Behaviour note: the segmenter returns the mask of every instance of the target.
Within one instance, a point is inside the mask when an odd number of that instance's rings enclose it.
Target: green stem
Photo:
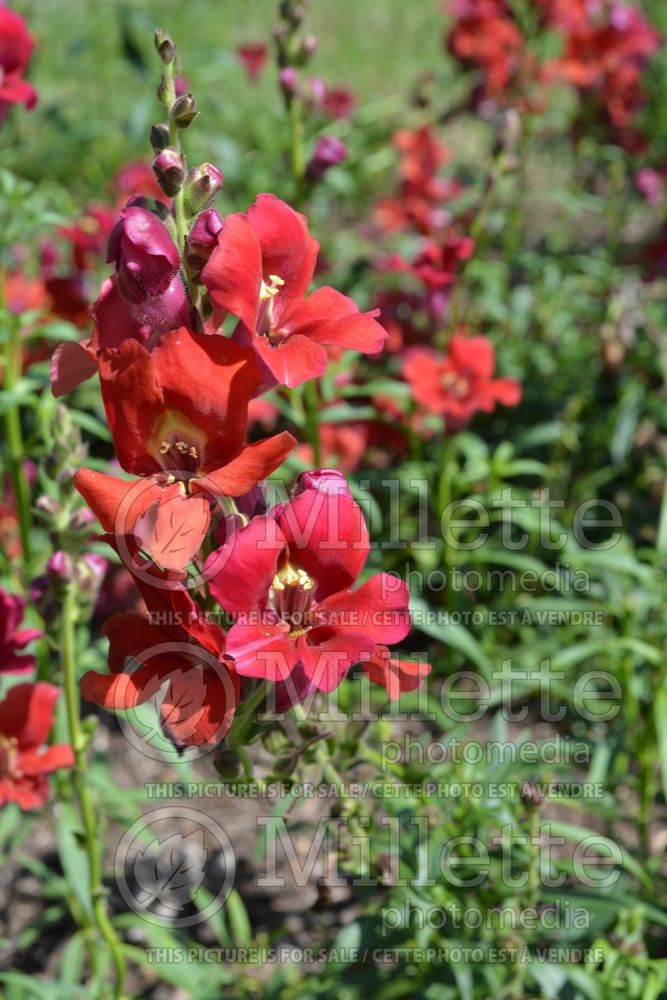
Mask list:
[[[293,96],[289,102],[288,109],[290,128],[290,144],[292,171],[294,179],[294,207],[298,208],[302,202],[305,194],[305,176],[306,168],[303,144],[303,133],[302,102]]]
[[[105,890],[102,879],[102,864],[99,835],[99,822],[96,816],[87,778],[87,768],[86,739],[81,729],[80,708],[75,649],[76,595],[75,587],[71,581],[67,586],[63,601],[60,637],[61,660],[69,740],[74,752],[75,763],[71,773],[73,790],[78,803],[89,870],[89,884],[94,923],[99,935],[108,947],[115,970],[114,1000],[122,1000],[126,970],[122,946],[108,916]],[[91,952],[91,965],[96,968],[95,947],[94,943]]]
[[[441,463],[438,494],[438,508],[436,513],[442,544],[442,569],[447,581],[450,563],[454,561],[450,559],[450,548],[446,542],[442,527],[444,513],[453,500],[453,487],[457,469],[455,439],[451,436],[446,436],[441,454]],[[448,589],[445,585],[443,589],[444,600],[448,600]]]
[[[231,751],[239,752],[242,746],[245,737],[255,718],[255,711],[264,699],[266,695],[266,683],[262,682],[244,703],[235,720],[226,738],[226,746]]]
[[[5,415],[5,426],[8,464],[14,495],[19,525],[25,580],[29,580],[31,573],[31,534],[32,522],[30,492],[23,466],[25,452],[20,419],[20,408],[18,403],[14,402],[7,407]],[[0,308],[6,327],[4,370],[4,390],[9,395],[13,393],[21,376],[22,366],[22,348],[20,327],[17,319],[9,315],[5,307],[4,297],[5,277],[4,267],[0,267]]]
[[[321,465],[321,452],[318,421],[318,414],[320,406],[318,387],[318,383],[316,379],[311,379],[303,385],[303,397],[306,425],[306,432],[313,451],[313,462],[315,467],[319,468]]]

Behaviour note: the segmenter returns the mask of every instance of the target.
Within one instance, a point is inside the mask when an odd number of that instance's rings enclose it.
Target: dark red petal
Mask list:
[[[271,517],[260,516],[252,519],[246,527],[232,526],[223,545],[209,556],[204,567],[204,575],[208,579],[210,591],[223,609],[229,612],[242,612],[249,613],[264,607],[270,587],[276,572],[279,555],[286,548],[286,540]]]
[[[19,748],[40,746],[46,742],[53,725],[55,705],[60,694],[60,689],[54,685],[43,682],[32,683],[22,683],[11,688],[0,705],[0,732],[3,736],[16,738]]]
[[[239,451],[245,439],[248,401],[259,387],[261,379],[253,351],[238,344],[221,335],[198,334],[183,327],[164,335],[152,352],[153,378],[160,387],[164,398],[164,409],[176,425],[182,415],[199,431],[205,442],[198,466],[203,472],[218,468]]]
[[[216,746],[222,741],[231,727],[238,699],[238,683],[221,663],[219,668],[207,667],[203,670],[189,671],[170,679],[160,710],[161,719],[166,730],[176,742],[192,746]],[[194,680],[195,672],[200,676]]]
[[[165,403],[161,389],[156,380],[151,354],[139,343],[132,339],[125,339],[119,348],[104,350],[98,355],[101,388],[107,420],[113,438],[118,460],[125,471],[138,475],[152,474],[160,470],[161,466],[151,453],[150,446],[156,435],[165,412]]]

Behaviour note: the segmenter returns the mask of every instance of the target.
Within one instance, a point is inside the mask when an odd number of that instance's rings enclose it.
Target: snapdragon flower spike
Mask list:
[[[227,635],[228,647],[240,675],[263,678],[291,688],[301,698],[312,688],[332,692],[353,664],[361,662],[375,680],[389,678],[385,648],[403,639],[410,629],[407,584],[382,572],[352,590],[369,554],[370,544],[362,512],[353,499],[341,474],[333,470],[316,470],[299,478],[293,499],[275,507],[266,515],[253,518],[245,527],[231,525],[226,543],[210,555],[205,567],[211,592],[224,610],[235,615],[236,621]],[[404,688],[400,666],[394,666],[390,686],[386,685],[393,698]]]
[[[46,775],[74,764],[73,748],[65,744],[46,746],[54,720],[54,708],[61,691],[54,685],[40,682],[35,684],[25,683],[12,687],[0,705],[0,807],[13,801],[23,809],[39,808],[48,800],[49,787]]]
[[[425,346],[406,349],[403,362],[403,376],[410,384],[414,399],[425,412],[444,416],[449,430],[457,430],[466,425],[477,411],[492,412],[498,403],[507,406],[516,406],[522,398],[521,384],[510,378],[493,378],[495,367],[495,351],[492,343],[484,336],[471,337],[458,333],[452,336],[445,355]]]
[[[220,325],[230,312],[240,320],[233,337],[254,349],[265,370],[265,386],[282,384],[293,387],[322,374],[327,364],[327,347],[335,346],[372,354],[382,349],[386,333],[376,320],[377,311],[361,314],[353,300],[329,287],[323,287],[306,296],[314,271],[320,244],[309,234],[306,218],[273,195],[263,193],[245,214],[239,213],[226,217],[217,245],[201,275],[214,308],[213,322]]]
[[[20,653],[31,641],[41,637],[43,633],[39,629],[31,628],[20,628],[25,612],[26,602],[22,597],[8,594],[4,589],[0,588],[0,673],[9,672],[25,673],[35,668],[35,659],[32,655]]]
[[[83,468],[75,474],[75,485],[107,531],[123,535],[137,535],[159,566],[182,572],[197,551],[210,526],[209,496],[241,496],[276,469],[295,445],[294,438],[286,432],[247,446],[245,440],[248,401],[259,386],[260,378],[252,352],[223,337],[198,334],[182,327],[163,336],[151,353],[135,340],[126,340],[119,348],[102,351],[99,359],[101,388],[107,419],[121,467],[128,473],[147,478],[141,485]]]
[[[226,652],[224,632],[217,624],[207,621],[189,595],[177,582],[169,588],[152,586],[145,580],[136,579],[149,613],[121,612],[108,619],[102,630],[109,640],[109,673],[89,671],[81,678],[81,694],[84,699],[114,711],[128,711],[144,703],[161,691],[160,715],[164,731],[177,746],[216,746],[229,731],[239,698],[240,686],[233,662]]]
[[[51,369],[52,392],[58,397],[67,394],[98,371],[98,353],[104,349],[119,346],[129,338],[150,347],[166,332],[191,323],[191,307],[179,273],[180,259],[178,250],[163,222],[135,199],[125,207],[110,236],[106,261],[116,263],[116,274],[103,283],[99,297],[92,307],[94,330],[92,338],[81,342],[69,341],[58,346],[52,358]]]

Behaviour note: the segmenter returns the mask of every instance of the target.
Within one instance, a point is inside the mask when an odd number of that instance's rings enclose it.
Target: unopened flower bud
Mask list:
[[[159,184],[164,193],[171,198],[181,190],[185,175],[184,159],[181,153],[171,148],[167,148],[161,151],[153,160],[152,167]]]
[[[47,576],[54,581],[63,582],[67,582],[73,578],[73,565],[70,556],[66,553],[59,550],[54,553],[49,559],[46,566]]]
[[[293,494],[296,496],[308,489],[314,489],[330,493],[349,493],[349,487],[343,474],[336,469],[315,469],[301,473],[297,478]]]
[[[198,115],[196,100],[191,93],[187,93],[177,98],[171,110],[171,117],[173,121],[179,129],[186,129]]]
[[[170,138],[168,125],[160,123],[152,126],[150,132],[150,142],[154,152],[158,153],[167,148],[169,145]]]
[[[317,49],[318,43],[316,36],[312,34],[307,34],[303,39],[301,45],[301,55],[303,60],[305,61],[311,57]]]
[[[290,65],[281,70],[279,77],[280,85],[284,93],[288,96],[292,96],[296,95],[299,89],[299,77],[295,68]]]
[[[57,517],[61,511],[61,505],[57,499],[47,494],[44,494],[37,498],[35,505],[36,509],[41,513],[51,518]]]
[[[330,168],[339,164],[347,158],[347,148],[341,140],[333,136],[321,136],[317,141],[312,155],[307,167],[307,176],[310,181],[315,183],[321,180]]]
[[[172,63],[176,57],[176,47],[168,34],[162,29],[156,29],[154,36],[154,42],[156,50],[162,61],[166,65]]]
[[[215,208],[209,208],[198,216],[187,238],[185,259],[188,267],[195,273],[199,273],[206,264],[212,252],[218,241],[218,236],[223,227],[223,221]]]
[[[96,519],[91,510],[86,507],[80,507],[70,517],[68,528],[72,534],[79,534],[87,532],[94,523]]]
[[[223,174],[214,164],[206,163],[198,167],[191,169],[188,174],[184,193],[186,209],[194,215],[210,207],[217,193],[223,185]]]

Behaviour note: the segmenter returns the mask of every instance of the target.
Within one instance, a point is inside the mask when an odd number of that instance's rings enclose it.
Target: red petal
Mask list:
[[[372,577],[354,591],[346,590],[330,596],[316,607],[317,621],[332,628],[349,628],[370,637],[376,642],[390,645],[402,640],[410,631],[409,592],[405,582],[388,573],[381,573]]]
[[[515,406],[520,403],[522,396],[522,388],[519,382],[508,378],[500,378],[492,381],[491,386],[496,401],[505,406]]]
[[[165,495],[166,491],[162,496],[135,525],[134,532],[142,547],[155,561],[162,568],[176,572],[183,572],[200,549],[210,524],[210,508],[208,500],[202,496],[186,496],[178,492],[174,495]]]
[[[334,631],[326,627],[317,627],[309,630],[298,642],[298,649],[305,674],[316,688],[329,692],[336,688],[350,667],[356,663],[371,657],[375,649],[375,644],[369,637],[344,630]]]
[[[236,497],[243,495],[278,468],[296,445],[295,439],[287,431],[247,446],[243,451],[228,463],[216,471],[208,473],[205,478],[193,479],[190,484],[192,490]]]
[[[378,646],[372,659],[363,661],[363,666],[372,681],[385,687],[391,700],[396,700],[402,691],[410,691],[416,689],[430,672],[431,668],[430,664],[417,661],[396,659],[391,657],[390,651],[384,646]]]
[[[327,363],[326,349],[312,340],[297,333],[290,336],[276,346],[272,346],[266,338],[262,336],[255,338],[253,345],[258,355],[278,383],[293,388],[324,373]]]
[[[21,772],[29,777],[50,773],[61,768],[71,767],[75,761],[74,753],[72,747],[66,744],[48,746],[41,754],[31,750],[20,752],[18,759],[18,766]]]
[[[324,287],[315,291],[306,299],[298,303],[283,320],[282,327],[292,335],[298,334],[307,337],[314,342],[325,345],[335,345],[369,354],[379,352],[383,347],[388,334],[373,316],[378,313],[360,313],[357,305],[353,300],[329,287]]]
[[[210,667],[196,671],[199,675],[199,681],[193,682],[192,670],[171,679],[160,708],[163,725],[175,741],[189,745],[214,747],[222,741],[231,727],[238,699],[238,683],[221,663],[219,671]]]
[[[361,509],[348,493],[333,493],[315,489],[306,489],[289,502],[274,508],[272,514],[289,544],[291,562],[305,570],[317,583],[315,596],[318,601],[348,587],[356,580],[366,561],[370,550],[369,537]]]
[[[50,373],[53,396],[58,397],[66,395],[71,392],[81,383],[94,375],[97,371],[97,364],[95,354],[88,349],[89,340],[81,342],[67,341],[57,346],[52,356]]]
[[[161,466],[151,454],[148,445],[153,441],[165,412],[165,404],[162,392],[156,380],[151,355],[141,344],[132,339],[125,339],[119,348],[103,350],[98,356],[101,386],[107,421],[113,438],[118,460],[125,471],[138,475],[146,475],[160,471]]]
[[[454,365],[462,374],[481,379],[491,379],[495,370],[495,351],[492,343],[484,336],[469,337],[461,334],[454,334],[451,339],[448,346],[448,353]]]
[[[224,610],[231,612],[243,612],[247,614],[264,607],[270,586],[276,573],[279,555],[286,547],[285,539],[272,517],[254,517],[246,527],[233,526],[223,546],[211,554],[205,563],[204,574],[209,581],[209,590]]]
[[[284,283],[277,298],[275,309],[281,313],[288,308],[291,301],[303,298],[311,282],[320,245],[309,233],[306,217],[272,194],[259,194],[255,204],[248,210],[248,219],[261,245],[263,278],[268,284],[272,275],[278,276]]]
[[[131,535],[137,521],[154,502],[158,501],[163,487],[155,479],[127,480],[87,469],[78,469],[74,477],[74,484],[77,490],[96,515],[105,531],[113,532],[117,535]]]
[[[54,685],[44,682],[32,683],[22,683],[11,688],[0,705],[0,732],[3,736],[16,738],[19,748],[40,746],[46,742],[53,725],[55,705],[60,694],[60,689]]]
[[[259,306],[262,277],[262,254],[258,239],[247,217],[239,213],[227,215],[216,247],[201,274],[202,281],[208,290],[212,302],[217,309],[238,316],[249,330],[255,330]]]
[[[289,625],[284,622],[269,625],[236,623],[227,634],[228,650],[233,658],[237,672],[243,676],[257,677],[272,681],[281,681],[291,674],[299,659],[295,641],[289,638]]]

